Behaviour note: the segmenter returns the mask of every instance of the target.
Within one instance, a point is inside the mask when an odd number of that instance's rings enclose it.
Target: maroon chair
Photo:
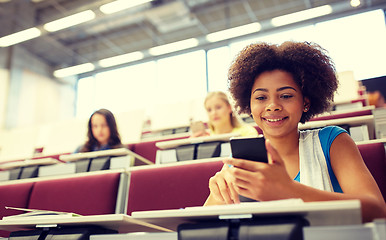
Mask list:
[[[351,101],[351,103],[354,103],[361,102],[363,107],[366,106],[367,106],[367,98],[359,98],[361,99],[356,99]],[[362,97],[362,94],[363,96],[362,91],[359,90],[358,92],[360,96],[361,95]]]
[[[327,115],[325,116],[315,117],[309,120],[311,121],[315,121],[328,120],[344,118],[355,117],[370,115],[372,115],[372,110],[359,110],[361,111],[356,111],[344,113],[338,114]]]
[[[147,142],[143,142],[135,143],[134,146],[130,146],[132,147],[134,152],[151,161],[154,163],[155,163],[156,159],[156,154],[159,149],[156,145],[156,142],[162,142],[160,141],[145,141]],[[188,136],[183,137],[172,138],[165,140],[161,140],[164,141],[176,140],[179,139],[188,138]]]
[[[366,165],[376,181],[385,201],[386,199],[386,163],[385,148],[383,143],[371,143],[367,144],[358,145],[359,150]]]
[[[120,180],[120,172],[115,172],[113,173],[106,173],[94,175],[82,176],[52,180],[48,180],[36,182],[33,190],[31,194],[30,201],[28,207],[32,209],[54,210],[55,211],[72,212],[84,215],[113,214],[115,212],[117,200],[117,196]]]
[[[0,185],[0,219],[5,216],[16,215],[24,212],[13,210],[9,210],[5,209],[5,206],[13,207],[26,208],[28,207],[28,203],[32,189],[33,189],[34,184],[33,182],[23,183],[5,185]],[[0,231],[0,237],[8,237],[9,232],[5,231]]]
[[[176,209],[194,206],[202,206],[209,194],[208,181],[216,172],[220,171],[223,164],[220,160],[215,162],[195,163],[175,165],[173,166],[165,166],[154,168],[131,170],[130,175],[127,215],[135,211],[155,210],[172,209]]]
[[[147,142],[141,142],[134,144],[133,149],[134,152],[147,159],[154,163],[155,163],[156,155],[156,153],[158,149],[155,145],[156,141],[149,141]]]
[[[127,144],[126,146],[130,151],[134,151],[135,143],[129,143],[131,144]]]

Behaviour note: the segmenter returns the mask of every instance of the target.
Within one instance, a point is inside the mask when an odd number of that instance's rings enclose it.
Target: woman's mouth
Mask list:
[[[288,117],[273,117],[269,118],[263,117],[261,118],[266,122],[271,125],[277,125],[281,124],[284,120],[288,119]]]

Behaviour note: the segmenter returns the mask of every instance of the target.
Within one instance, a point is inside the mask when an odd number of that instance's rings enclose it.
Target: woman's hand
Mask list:
[[[229,170],[233,167],[230,167],[226,164],[224,164],[223,168],[212,177],[210,178],[209,183],[210,195],[208,199],[204,205],[214,205],[225,204],[240,203],[238,195],[233,185],[234,178]]]
[[[264,163],[240,159],[229,159],[223,161],[227,164],[235,166],[229,170],[232,182],[227,184],[233,186],[236,193],[252,199],[265,201],[289,198],[291,197],[291,188],[293,181],[288,174],[283,161],[276,150],[269,142],[269,140],[266,140],[266,147],[268,155],[268,164]]]
[[[192,134],[190,137],[191,138],[199,137],[208,136],[210,135],[208,131],[204,130],[202,131],[200,131],[193,133]]]

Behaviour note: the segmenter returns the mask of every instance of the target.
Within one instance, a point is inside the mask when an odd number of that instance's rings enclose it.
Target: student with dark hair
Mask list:
[[[113,114],[109,110],[105,109],[99,109],[92,114],[88,122],[88,130],[87,135],[88,139],[85,144],[79,147],[75,152],[87,152],[112,149],[123,147],[121,143],[120,135],[119,135],[115,118]]]
[[[224,160],[223,169],[209,180],[210,194],[205,205],[239,203],[239,195],[260,201],[294,198],[300,198],[304,201],[317,201],[359,199],[361,204],[363,222],[386,217],[386,207],[385,202],[375,181],[366,166],[356,145],[346,131],[338,127],[332,126],[313,130],[299,131],[298,124],[306,122],[312,117],[328,110],[338,84],[333,63],[323,48],[316,44],[295,42],[286,42],[280,45],[262,43],[252,44],[244,48],[233,61],[228,73],[230,91],[234,99],[237,110],[242,113],[251,114],[255,122],[262,130],[265,138],[269,162],[265,163],[231,158]]]

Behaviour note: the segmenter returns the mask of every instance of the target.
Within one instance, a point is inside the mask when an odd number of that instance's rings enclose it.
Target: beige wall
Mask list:
[[[5,69],[0,68],[0,130],[3,129],[4,129],[5,123],[5,118],[7,102],[9,85],[9,75],[7,70]]]
[[[74,87],[75,81],[61,82],[55,79],[51,74],[52,71],[50,67],[31,54],[20,47],[15,47],[10,53],[10,64],[0,72],[0,115],[0,129],[11,129],[15,128],[35,126],[63,120],[69,119],[74,117],[75,99],[75,92]]]

